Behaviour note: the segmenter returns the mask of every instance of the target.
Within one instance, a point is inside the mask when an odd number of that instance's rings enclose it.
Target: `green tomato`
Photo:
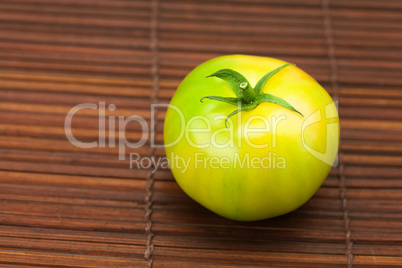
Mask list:
[[[336,106],[326,91],[311,77],[299,68],[277,59],[243,55],[229,55],[212,59],[198,66],[186,76],[173,96],[165,118],[164,133],[165,150],[171,170],[179,186],[193,199],[205,207],[220,215],[234,220],[247,221],[266,219],[290,212],[298,208],[312,197],[329,173],[336,158],[339,141],[339,120]]]

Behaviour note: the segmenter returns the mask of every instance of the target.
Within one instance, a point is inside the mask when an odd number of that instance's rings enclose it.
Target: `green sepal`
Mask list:
[[[227,123],[228,119],[233,116],[242,111],[246,109],[248,106],[245,106],[241,108],[234,111],[228,115],[225,121],[225,127],[228,128]],[[251,106],[250,104],[249,106]]]
[[[287,109],[297,113],[301,115],[303,118],[303,115],[290,104],[286,101],[283,99],[282,99],[270,94],[260,94],[256,99],[254,103],[257,105],[258,105],[264,102],[277,104]]]
[[[250,84],[246,78],[241,74],[238,72],[231,69],[221,69],[206,77],[217,77],[227,82],[232,89],[235,94],[240,98],[243,98],[243,91],[248,89],[250,88],[252,89]],[[246,85],[246,87],[242,88],[241,89],[240,85]],[[246,83],[248,84],[243,84]]]
[[[273,70],[265,75],[259,80],[254,88],[254,91],[256,95],[257,96],[261,94],[264,87],[268,80],[274,75],[284,68],[290,65],[292,65],[291,63],[287,63]]]
[[[209,99],[223,102],[228,103],[235,106],[241,106],[242,104],[242,102],[240,98],[225,97],[217,96],[207,96],[200,99],[200,103],[201,101],[203,104],[203,99]]]

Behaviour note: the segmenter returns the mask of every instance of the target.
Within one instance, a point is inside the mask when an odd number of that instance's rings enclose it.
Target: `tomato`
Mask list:
[[[339,141],[339,120],[336,106],[327,92],[309,75],[297,67],[278,59],[244,55],[229,55],[215,58],[201,64],[188,74],[176,90],[166,114],[164,129],[164,139],[166,155],[173,175],[180,187],[193,199],[205,207],[220,215],[234,220],[247,221],[266,219],[290,212],[298,208],[312,197],[329,173],[336,158]]]

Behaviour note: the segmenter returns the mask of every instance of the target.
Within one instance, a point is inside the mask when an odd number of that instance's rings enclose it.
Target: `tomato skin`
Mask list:
[[[186,76],[175,93],[170,104],[178,108],[182,113],[182,119],[176,109],[168,108],[164,128],[165,151],[173,174],[180,187],[193,199],[205,207],[220,215],[234,220],[247,221],[266,219],[287,213],[298,208],[312,197],[329,173],[335,160],[339,142],[339,120],[336,107],[327,92],[310,76],[295,66],[289,66],[272,76],[264,87],[263,92],[274,95],[287,101],[303,114],[303,117],[274,103],[262,103],[252,110],[241,112],[230,119],[232,123],[228,131],[225,127],[225,117],[238,108],[229,104],[206,99],[201,103],[200,99],[206,96],[214,96],[237,97],[228,84],[222,79],[207,76],[220,69],[230,68],[244,75],[253,86],[268,72],[286,63],[277,59],[243,55],[229,55],[212,59],[198,66]],[[259,133],[244,133],[245,127],[266,129]],[[251,165],[252,158],[256,161],[264,159],[265,165]],[[308,120],[312,121],[319,113],[322,120],[308,125]],[[209,163],[213,161],[224,161],[224,165]],[[266,118],[268,123],[264,125],[262,118]],[[308,148],[312,148],[316,153],[312,153]],[[188,163],[187,167],[179,162]],[[207,130],[201,132],[195,128]],[[328,120],[332,127],[328,128]],[[328,113],[331,118],[326,120]],[[245,164],[240,166],[242,159]],[[196,119],[201,116],[206,119]]]

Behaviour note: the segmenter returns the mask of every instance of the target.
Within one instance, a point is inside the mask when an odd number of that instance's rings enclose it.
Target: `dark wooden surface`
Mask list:
[[[398,267],[402,264],[402,2],[397,0],[331,0],[286,0],[185,1],[73,0],[2,0],[0,7],[0,267],[249,267],[254,266],[295,267]],[[215,56],[234,53],[252,54],[279,58],[295,63],[318,80],[339,103],[341,120],[340,165],[333,170],[313,199],[297,211],[271,220],[249,223],[234,222],[214,215],[188,198],[178,187],[169,171],[132,170],[127,160],[119,162],[116,148],[81,149],[74,146],[67,140],[64,131],[64,120],[68,111],[78,103],[116,104],[117,110],[106,115],[127,116],[136,114],[150,120],[150,104],[155,103],[168,103],[181,79],[193,68],[202,62]],[[98,138],[98,111],[86,109],[79,112],[73,119],[73,132],[79,139],[91,141]],[[152,150],[148,143],[140,148],[127,150],[146,156],[163,156],[163,149]],[[141,136],[138,124],[128,126],[127,136],[134,140]],[[164,111],[159,111],[156,138],[161,142]]]

